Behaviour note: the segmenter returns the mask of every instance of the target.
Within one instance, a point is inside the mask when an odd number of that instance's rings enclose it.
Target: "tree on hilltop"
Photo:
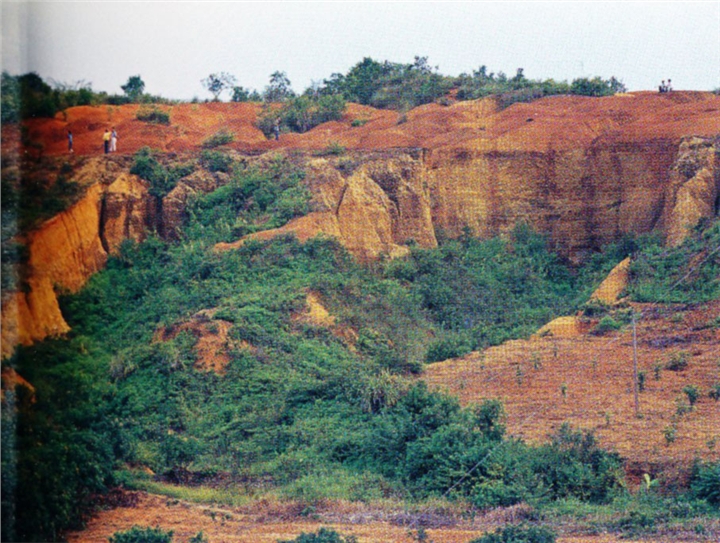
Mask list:
[[[144,92],[145,84],[139,75],[130,76],[126,84],[121,86],[121,88],[130,101],[133,102],[137,102]]]
[[[270,75],[270,82],[264,92],[264,98],[266,102],[283,102],[295,96],[291,88],[291,83],[285,72],[277,71]]]
[[[231,74],[223,72],[209,74],[211,75],[200,81],[203,85],[213,96],[213,101],[218,102],[221,94],[226,90],[232,89],[236,82],[236,78]]]
[[[232,92],[231,101],[236,102],[261,101],[262,98],[256,90],[250,90],[245,88],[241,86],[233,86]]]

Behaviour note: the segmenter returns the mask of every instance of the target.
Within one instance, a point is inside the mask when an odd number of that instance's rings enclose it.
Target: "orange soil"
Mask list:
[[[316,532],[322,527],[335,530],[344,535],[355,535],[360,543],[411,543],[416,540],[409,534],[410,528],[390,521],[369,518],[379,514],[353,510],[343,511],[343,504],[335,506],[334,514],[338,520],[325,522],[303,518],[291,511],[279,515],[270,505],[267,511],[262,511],[262,506],[252,511],[203,506],[139,492],[138,501],[131,507],[122,507],[100,512],[89,523],[85,530],[68,534],[67,540],[71,543],[106,543],[115,532],[127,530],[134,526],[159,526],[165,530],[173,530],[177,541],[187,541],[201,530],[210,542],[237,543],[275,543],[279,540],[290,540],[304,533]],[[514,519],[491,514],[486,518],[463,522],[450,526],[426,529],[429,538],[436,543],[466,543]],[[576,536],[560,536],[557,543],[612,543],[618,540],[616,536]]]
[[[196,361],[195,366],[198,370],[212,371],[223,376],[226,366],[230,363],[229,346],[233,341],[229,336],[229,332],[232,327],[232,323],[218,319],[210,321],[204,320],[212,317],[214,310],[196,315],[194,320],[178,324],[169,329],[163,327],[155,333],[154,341],[167,341],[173,339],[181,332],[188,332],[198,340],[195,346]],[[241,345],[249,348],[249,344],[243,341]]]
[[[713,384],[720,382],[720,332],[717,328],[699,329],[720,314],[720,299],[698,309],[679,311],[649,306],[636,306],[646,314],[638,323],[638,367],[646,376],[646,389],[639,394],[640,418],[634,415],[632,327],[604,336],[580,335],[573,337],[550,336],[514,341],[484,351],[430,365],[422,378],[433,386],[457,395],[463,404],[478,403],[489,398],[501,398],[507,412],[508,433],[531,442],[542,442],[565,421],[574,427],[593,430],[603,446],[618,452],[638,469],[679,464],[688,465],[696,457],[720,461],[720,402],[710,399],[708,392]],[[689,353],[689,364],[686,370],[678,372],[663,370],[656,381],[654,368],[679,351]],[[682,390],[687,384],[699,387],[700,396],[693,410],[681,416],[676,415],[678,400],[688,401]],[[672,424],[676,424],[676,441],[667,445],[663,431]]]
[[[601,98],[570,96],[549,97],[526,104],[519,103],[499,112],[492,98],[449,105],[428,104],[412,110],[403,118],[396,112],[349,104],[341,121],[328,122],[304,134],[283,134],[279,141],[267,140],[255,125],[261,106],[255,103],[211,103],[156,106],[170,112],[170,126],[148,124],[135,118],[139,105],[109,106],[80,106],[58,113],[54,119],[33,119],[26,122],[30,141],[46,155],[67,154],[66,131],[73,131],[75,153],[81,155],[102,154],[102,132],[114,126],[118,132],[118,153],[134,153],[144,145],[173,153],[199,149],[203,141],[222,128],[235,133],[235,141],[227,147],[245,151],[263,151],[281,148],[322,149],[333,143],[353,149],[379,149],[397,147],[420,147],[431,149],[449,146],[488,151],[545,151],[581,147],[597,140],[618,144],[659,139],[674,140],[687,135],[711,136],[720,133],[720,98],[712,93],[694,92],[676,92],[662,95],[654,92],[640,92]],[[3,144],[10,147],[18,143],[19,135],[16,127],[7,124],[3,128]],[[354,120],[367,121],[363,126],[351,126]]]

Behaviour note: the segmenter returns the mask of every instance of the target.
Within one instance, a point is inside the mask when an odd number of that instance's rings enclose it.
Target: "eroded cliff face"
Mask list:
[[[357,258],[363,261],[376,259],[382,255],[394,257],[408,254],[407,242],[413,241],[423,247],[433,247],[437,244],[431,211],[430,196],[425,183],[426,171],[420,153],[396,151],[395,152],[358,154],[338,159],[311,158],[305,165],[306,182],[313,195],[311,206],[313,210],[309,215],[295,219],[283,227],[250,235],[234,243],[222,243],[215,246],[219,250],[228,250],[238,247],[247,239],[269,239],[281,234],[294,233],[301,242],[320,234],[335,238]]]
[[[432,155],[429,166],[428,183],[433,205],[433,224],[451,236],[457,236],[467,227],[475,236],[488,237],[506,232],[519,222],[526,222],[539,231],[547,233],[558,251],[572,258],[579,258],[585,251],[595,249],[625,233],[643,233],[660,226],[671,171],[677,149],[669,142],[657,142],[651,144],[606,146],[601,144],[587,148],[524,152],[470,151],[463,150],[460,156],[451,149],[442,149]]]
[[[69,330],[58,305],[57,292],[76,292],[85,284],[88,278],[105,266],[109,254],[117,250],[124,239],[143,240],[152,221],[151,208],[146,183],[137,177],[95,161],[90,161],[77,174],[75,181],[88,186],[82,198],[66,210],[41,225],[22,239],[27,248],[28,259],[22,279],[22,288],[17,292],[3,293],[2,316],[2,357],[10,355],[17,344],[28,344],[46,337],[61,335]],[[87,176],[97,180],[94,184]]]
[[[397,256],[405,254],[410,240],[422,247],[435,247],[438,234],[455,238],[468,231],[475,236],[486,238],[506,233],[522,222],[549,235],[550,243],[563,255],[579,262],[588,253],[627,234],[640,234],[659,229],[673,245],[681,242],[700,221],[717,215],[720,176],[715,139],[693,137],[676,144],[665,141],[624,144],[600,142],[585,149],[502,152],[492,149],[444,148],[430,152],[396,150],[379,156],[350,157],[343,159],[313,159],[306,164],[307,182],[313,194],[313,212],[278,229],[253,234],[234,243],[217,245],[218,250],[233,249],[248,239],[268,239],[281,234],[293,233],[302,241],[320,234],[334,237],[360,260],[372,260],[382,255]],[[355,167],[349,173],[344,170],[355,161]]]
[[[275,151],[289,153],[306,172],[305,181],[312,194],[311,213],[275,230],[260,232],[236,242],[218,245],[217,250],[231,250],[250,238],[267,239],[290,232],[303,241],[320,234],[334,237],[361,261],[406,254],[411,241],[422,247],[435,247],[439,235],[455,237],[466,231],[482,238],[509,232],[519,221],[547,234],[558,251],[574,260],[625,234],[660,230],[671,244],[679,244],[700,221],[717,216],[720,191],[720,142],[720,98],[704,93],[679,94],[671,96],[642,95],[601,99],[563,97],[522,104],[500,111],[486,100],[443,108],[435,103],[412,111],[401,125],[393,112],[366,112],[371,121],[356,129],[349,119],[320,126],[308,133],[271,142]],[[59,290],[77,291],[127,238],[141,241],[153,230],[170,239],[178,238],[188,200],[196,194],[209,192],[230,181],[226,175],[199,170],[184,179],[160,202],[150,195],[147,182],[129,173],[130,161],[108,162],[99,157],[88,161],[74,179],[89,187],[80,201],[27,236],[29,262],[25,290],[3,295],[3,357],[16,345],[67,332],[54,292]],[[345,155],[318,157],[316,151],[332,141],[348,146]],[[243,160],[265,160],[254,152]]]

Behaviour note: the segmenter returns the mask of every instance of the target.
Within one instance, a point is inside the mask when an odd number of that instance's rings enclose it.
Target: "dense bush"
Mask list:
[[[103,492],[113,481],[113,471],[117,457],[125,448],[118,436],[118,421],[108,415],[108,386],[104,376],[103,353],[89,347],[84,337],[69,341],[47,341],[30,349],[20,348],[12,361],[24,377],[33,383],[35,394],[32,400],[17,401],[14,413],[11,406],[3,405],[3,414],[15,414],[16,439],[2,442],[2,447],[15,446],[14,455],[3,454],[3,541],[55,541],[63,530],[82,527],[83,511],[79,504],[86,503],[91,495]],[[15,480],[5,480],[5,473],[10,473]]]
[[[202,142],[202,147],[206,149],[210,149],[231,143],[235,140],[235,136],[232,132],[222,129],[217,132]]]
[[[280,105],[270,103],[266,103],[261,114],[258,119],[258,126],[267,137],[272,137],[277,123],[281,132],[289,131],[303,133],[323,123],[334,120],[341,120],[345,107],[345,100],[338,94],[317,96],[311,95],[305,95],[289,98]]]
[[[343,536],[334,530],[326,528],[320,528],[316,533],[302,533],[297,537],[291,540],[283,540],[279,543],[357,543],[357,538],[353,536]]]
[[[304,173],[285,159],[277,158],[260,167],[240,168],[236,170],[230,183],[209,194],[197,198],[188,209],[190,220],[187,230],[190,236],[209,241],[233,241],[249,233],[281,226],[293,218],[307,213],[309,209],[310,193],[303,183]],[[203,160],[220,167],[222,160],[217,156],[203,156]]]
[[[714,464],[710,463],[697,465],[692,476],[690,489],[693,497],[705,500],[709,503],[716,506],[720,506],[720,462]]]
[[[134,156],[134,161],[129,172],[136,175],[151,183],[150,184],[149,194],[161,199],[171,191],[180,179],[192,173],[195,167],[192,163],[183,163],[166,166],[160,162],[158,153],[153,151],[148,147],[144,147],[137,152]]]
[[[232,157],[222,151],[206,150],[201,153],[200,162],[204,168],[212,172],[222,172],[229,173],[232,167],[233,161]]]
[[[427,57],[416,57],[414,63],[410,64],[393,63],[386,61],[382,63],[367,57],[350,69],[346,75],[334,74],[330,79],[325,81],[321,93],[342,95],[346,100],[376,107],[404,110],[437,100],[446,94],[452,86],[451,79],[441,75],[428,65]]]
[[[613,77],[606,81],[599,77],[591,79],[585,78],[580,78],[573,80],[570,89],[570,94],[589,96],[607,96],[612,95],[618,92],[623,92],[627,89],[618,80]]]
[[[130,530],[117,532],[109,538],[109,543],[171,543],[173,539],[173,531],[166,531],[159,527],[154,528],[148,527],[133,526]]]
[[[650,246],[638,253],[630,266],[631,282],[628,291],[632,300],[640,302],[675,303],[698,303],[720,298],[720,251],[715,250],[720,244],[720,220],[716,219],[711,222],[699,225],[681,245],[676,247],[666,247],[661,244]]]
[[[452,332],[448,340],[441,339],[433,348],[430,360],[454,352],[458,354],[533,332],[544,323],[559,315],[567,313],[574,302],[573,281],[566,266],[548,249],[546,239],[522,225],[517,227],[508,239],[497,238],[485,241],[469,237],[443,242],[436,251],[414,249],[409,260],[392,262],[388,266],[388,274],[406,282],[413,293],[420,296],[423,306],[440,329]]]
[[[556,534],[551,530],[542,526],[530,526],[522,525],[509,525],[501,528],[492,533],[487,534],[479,538],[473,540],[469,543],[554,543],[556,540]]]
[[[136,118],[141,121],[156,124],[170,125],[170,115],[167,111],[154,107],[141,106],[136,113]]]

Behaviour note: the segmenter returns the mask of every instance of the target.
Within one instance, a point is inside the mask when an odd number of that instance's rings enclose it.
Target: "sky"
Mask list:
[[[33,71],[51,82],[73,85],[80,81],[91,82],[93,90],[121,94],[120,87],[133,75],[140,75],[149,93],[175,99],[211,98],[200,82],[211,73],[226,72],[235,76],[238,85],[262,92],[274,71],[284,71],[297,92],[336,73],[344,73],[365,57],[411,64],[416,56],[423,56],[444,75],[456,76],[486,65],[491,72],[513,75],[519,67],[529,79],[551,79],[570,82],[577,77],[618,77],[631,91],[656,89],[661,80],[671,78],[675,89],[704,90],[720,89],[720,0],[688,2],[451,2],[309,2],[297,1],[227,2],[75,1],[16,2],[2,0],[2,68],[14,75]]]

